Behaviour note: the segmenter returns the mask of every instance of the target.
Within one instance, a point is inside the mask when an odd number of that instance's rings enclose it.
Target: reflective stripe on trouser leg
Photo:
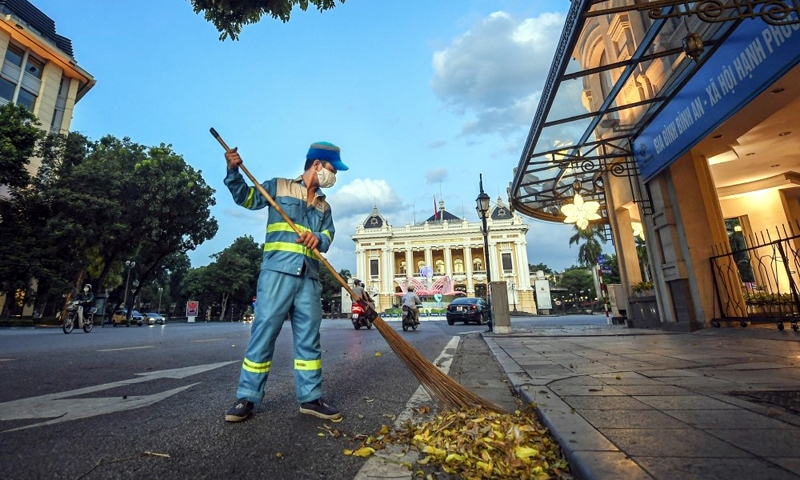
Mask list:
[[[321,297],[321,285],[319,281],[304,276],[302,283],[295,297],[292,319],[295,364],[294,373],[297,401],[303,403],[315,400],[322,396],[321,346],[319,330],[322,316]]]
[[[245,398],[255,403],[260,403],[263,398],[272,358],[276,339],[281,330],[296,291],[301,283],[299,277],[263,269],[259,276],[254,320],[251,329],[251,335],[242,365],[236,398]]]

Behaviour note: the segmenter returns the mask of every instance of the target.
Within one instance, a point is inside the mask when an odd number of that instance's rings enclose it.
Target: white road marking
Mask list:
[[[146,346],[127,347],[108,349],[102,349],[97,351],[101,352],[105,352],[122,351],[131,350],[144,349],[153,348],[152,344]]]
[[[217,341],[224,340],[221,338],[210,338],[212,339],[207,339],[193,340],[189,343],[200,343]]]
[[[397,445],[389,445],[385,450],[379,451],[369,458],[356,475],[353,480],[368,480],[378,478],[390,478],[394,480],[413,479],[413,472],[401,463],[413,463],[418,457],[418,452],[411,449],[404,453],[405,448]],[[407,420],[412,418],[415,410],[433,401],[421,384],[409,400],[404,411],[398,415],[394,424],[395,429],[401,427]],[[454,335],[437,358],[433,363],[444,373],[448,374],[456,350],[460,341],[460,337]]]
[[[13,360],[15,359],[5,358],[0,358],[0,362],[14,361]]]
[[[128,385],[164,378],[181,379],[238,362],[237,360],[210,364],[135,374],[137,378],[57,393],[0,403],[0,421],[31,419],[50,419],[46,421],[6,431],[13,431],[46,425],[149,406],[189,388],[197,383],[150,395],[121,397],[83,398],[69,398]]]

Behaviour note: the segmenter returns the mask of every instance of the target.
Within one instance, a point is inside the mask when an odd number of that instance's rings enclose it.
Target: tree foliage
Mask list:
[[[534,274],[539,271],[543,271],[544,275],[554,274],[553,270],[544,263],[540,263],[536,264],[528,264],[530,274]]]
[[[38,140],[45,135],[39,127],[39,123],[37,118],[25,108],[11,103],[0,106],[0,185],[4,185],[11,189],[25,188],[30,182],[30,176],[27,169],[31,158],[34,155]]]
[[[13,185],[11,198],[0,202],[0,285],[7,295],[26,288],[33,277],[39,281],[39,302],[48,298],[59,299],[68,287],[85,279],[94,285],[96,292],[120,286],[128,272],[123,265],[125,260],[137,261],[131,275],[143,288],[151,278],[166,281],[165,266],[170,256],[184,254],[215,235],[218,227],[209,210],[215,203],[212,188],[206,184],[200,171],[196,171],[167,145],[148,147],[109,135],[95,142],[79,134],[42,136],[34,138],[11,134],[0,141],[0,150],[12,152],[26,152],[27,158],[19,163],[24,165],[34,153],[42,159],[39,175],[22,184],[10,176]],[[5,106],[0,109],[0,125],[4,125],[3,135],[8,131],[24,131],[33,121],[25,112]],[[38,147],[33,151],[28,143],[38,141]],[[129,296],[131,302],[138,292],[133,290]],[[115,293],[124,297],[124,287]]]
[[[581,266],[591,266],[596,264],[598,256],[602,253],[602,247],[601,243],[606,243],[602,225],[597,225],[591,224],[585,229],[581,229],[575,226],[576,232],[569,240],[569,245],[579,245],[579,250],[577,259]]]
[[[592,274],[590,270],[585,268],[571,268],[566,270],[561,277],[560,286],[567,289],[569,293],[577,296],[582,291],[594,292],[595,288]]]
[[[321,12],[336,7],[336,0],[190,0],[195,13],[203,13],[205,19],[213,24],[220,33],[220,41],[229,37],[233,40],[237,40],[243,26],[259,22],[263,16],[267,15],[285,22],[289,21],[292,10],[296,6],[305,12],[310,4],[314,6]],[[341,4],[346,0],[339,0]]]
[[[229,300],[234,300],[241,304],[247,304],[256,293],[257,283],[262,258],[263,250],[250,235],[237,238],[229,247],[211,257],[215,259],[205,273],[212,278],[212,291],[216,292],[221,303],[220,320],[224,318]]]

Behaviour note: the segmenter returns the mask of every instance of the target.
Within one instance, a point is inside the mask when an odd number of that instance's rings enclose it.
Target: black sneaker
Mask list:
[[[342,416],[339,410],[324,403],[320,398],[314,401],[300,404],[300,412],[305,414],[312,415],[317,417],[335,422],[339,422],[342,420]]]
[[[225,421],[230,422],[240,422],[246,420],[251,414],[255,404],[243,398],[237,400],[233,407],[232,407],[226,412]]]

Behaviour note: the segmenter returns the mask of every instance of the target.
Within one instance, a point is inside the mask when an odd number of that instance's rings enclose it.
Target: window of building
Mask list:
[[[457,273],[463,273],[464,271],[464,263],[462,259],[457,257],[454,261],[454,271]]]
[[[15,89],[15,85],[6,79],[1,77],[0,78],[0,99],[4,100],[6,101],[0,102],[2,104],[9,102],[13,99],[13,94]]]
[[[42,79],[42,73],[44,65],[41,61],[29,55],[25,71],[26,75],[32,75],[38,79]]]
[[[5,61],[10,63],[20,68],[22,67],[22,61],[24,54],[22,50],[15,46],[9,43],[6,53]]]
[[[23,88],[24,89],[20,89],[17,101],[17,104],[25,107],[32,112],[34,108],[34,106],[37,96]]]
[[[473,261],[473,267],[474,271],[483,271],[483,263],[482,259],[476,257]]]
[[[436,260],[435,265],[437,274],[438,274],[442,275],[446,273],[445,269],[445,265],[444,261],[440,259],[441,260]]]
[[[370,275],[373,277],[378,277],[379,275],[379,260],[377,259],[370,259]]]
[[[504,273],[508,273],[513,272],[511,256],[511,253],[502,253],[502,265]]]

